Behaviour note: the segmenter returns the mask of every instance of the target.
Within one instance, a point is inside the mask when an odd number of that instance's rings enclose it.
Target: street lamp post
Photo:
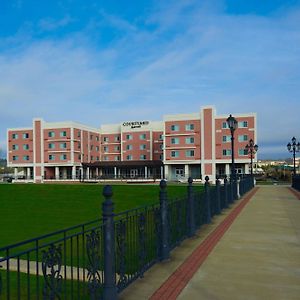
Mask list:
[[[258,150],[258,145],[253,143],[255,142],[251,139],[250,138],[249,145],[248,143],[245,147],[245,151],[246,150],[249,155],[250,153],[251,163],[251,177],[253,177],[253,158],[255,154]]]
[[[287,148],[289,152],[293,153],[293,174],[296,175],[296,169],[295,160],[296,162],[295,156],[296,152],[299,152],[300,150],[300,145],[299,141],[297,144],[297,141],[295,137],[293,137],[291,141],[292,141],[292,144],[290,143],[287,144]]]

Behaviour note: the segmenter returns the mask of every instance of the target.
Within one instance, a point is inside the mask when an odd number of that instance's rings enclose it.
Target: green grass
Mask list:
[[[55,185],[46,184],[42,185],[28,184],[2,184],[0,187],[0,204],[1,210],[0,224],[1,232],[0,247],[35,237],[68,227],[100,218],[103,198],[102,194],[103,186],[99,184]],[[114,194],[112,198],[115,204],[115,211],[119,212],[140,206],[159,202],[159,186],[151,185],[114,185],[113,190]],[[184,185],[171,185],[167,187],[169,198],[181,197],[186,195],[187,187]],[[197,186],[197,191],[203,187]]]

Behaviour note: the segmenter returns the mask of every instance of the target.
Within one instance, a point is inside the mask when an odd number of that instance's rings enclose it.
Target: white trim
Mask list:
[[[95,128],[82,124],[71,121],[66,121],[62,122],[45,122],[44,129],[54,129],[65,128],[69,128],[73,127],[74,128],[83,130],[90,131],[94,133],[100,133],[100,129]]]
[[[213,160],[212,169],[212,175],[214,181],[216,178],[216,162],[215,164],[216,156],[216,136],[215,123],[216,123],[215,119],[216,111],[215,113],[215,109],[213,106],[211,113],[212,111],[212,136],[211,134],[212,142],[212,162]]]
[[[201,175],[203,176],[205,175],[204,160],[204,113],[203,109],[201,109],[200,126],[200,140],[201,154],[200,158],[201,168]]]
[[[163,116],[163,120],[164,122],[177,121],[188,121],[192,120],[196,121],[199,120],[200,117],[199,113],[192,113],[188,114],[183,114],[169,115],[165,115]]]
[[[236,114],[232,114],[235,118],[250,117],[252,117],[256,115],[256,113],[252,113],[254,112],[250,113],[244,113]],[[229,117],[229,113],[228,115],[219,115],[214,118],[218,119],[227,119]]]
[[[71,133],[70,131],[71,135],[70,133],[71,141],[70,140],[71,145],[70,145],[71,147],[71,161],[74,165],[74,151],[75,153],[74,148],[74,130],[75,130],[72,126],[70,129]]]
[[[18,128],[9,128],[6,130],[11,131],[29,131],[33,130],[33,128],[27,127],[22,127]]]
[[[43,124],[44,126],[44,122],[41,118],[40,124],[41,138],[41,176],[43,179],[44,175],[44,131]]]

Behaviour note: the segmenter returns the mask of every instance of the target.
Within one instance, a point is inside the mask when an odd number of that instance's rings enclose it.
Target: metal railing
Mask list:
[[[292,187],[297,190],[300,191],[300,174],[295,174],[297,175],[293,175],[292,178]]]
[[[168,200],[166,181],[162,180],[160,186],[159,203],[138,208],[115,214],[113,210],[112,194],[112,188],[108,185],[104,187],[103,194],[105,200],[102,205],[102,218],[98,220],[76,226],[5,247],[0,248],[0,299],[97,299],[112,300],[117,299],[117,294],[138,278],[143,277],[144,272],[157,262],[169,258],[170,252],[186,238],[194,236],[196,231],[204,224],[210,223],[212,218],[230,205],[236,198],[232,197],[233,183],[229,183],[225,177],[224,185],[220,185],[219,180],[214,187],[209,184],[209,178],[205,177],[204,192],[193,192],[193,180],[189,177],[186,197],[179,199]],[[242,195],[253,187],[253,178],[247,177],[236,182],[239,186],[238,192]]]

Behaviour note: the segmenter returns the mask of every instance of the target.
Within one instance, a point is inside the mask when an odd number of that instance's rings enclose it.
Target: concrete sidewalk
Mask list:
[[[236,203],[234,207],[215,219],[213,223],[199,231],[199,236],[186,241],[179,247],[172,252],[170,261],[158,264],[148,271],[143,279],[137,281],[130,286],[120,295],[120,299],[131,300],[140,299],[185,299],[226,299],[268,299],[300,299],[300,201],[291,192],[288,188],[280,186],[261,186],[253,197],[236,218],[233,224],[225,227],[232,215],[232,210],[237,209],[245,199]],[[217,231],[212,231],[217,227],[225,233],[204,258],[203,262],[191,279],[183,273],[188,269],[189,258],[201,250],[201,246],[209,237],[213,242]],[[178,276],[184,286],[178,291]],[[177,276],[177,281],[169,278]],[[169,293],[177,289],[177,293]],[[189,278],[188,282],[184,282],[187,277]]]

